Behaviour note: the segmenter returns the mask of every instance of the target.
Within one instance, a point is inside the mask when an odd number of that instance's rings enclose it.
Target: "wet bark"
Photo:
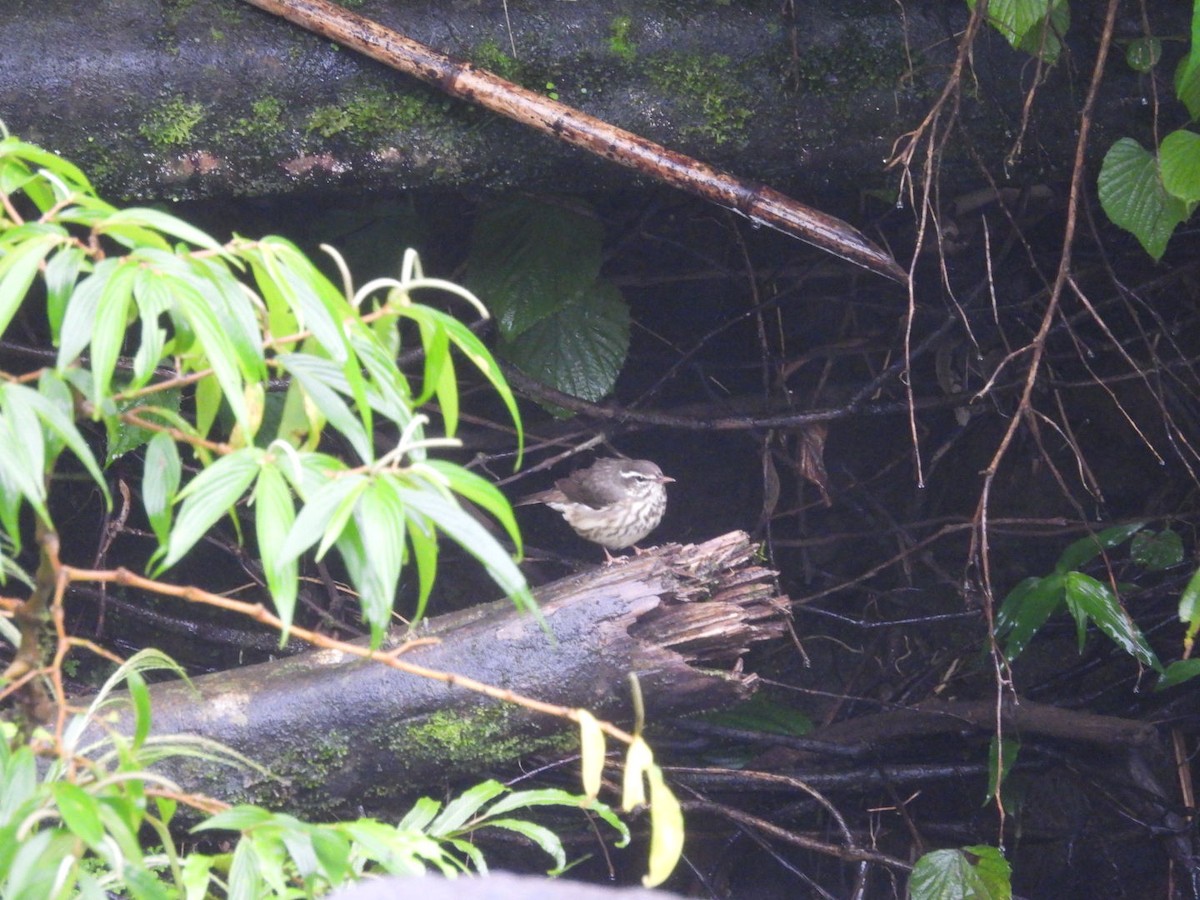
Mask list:
[[[515,772],[517,760],[539,750],[577,746],[572,726],[561,719],[498,702],[455,685],[431,681],[337,652],[324,650],[194,679],[194,688],[177,682],[152,687],[153,733],[161,739],[182,734],[218,741],[267,768],[269,775],[195,760],[169,761],[159,768],[188,791],[199,791],[227,801],[265,803],[313,817],[357,812],[398,813],[413,797],[457,781]],[[735,663],[751,645],[783,632],[782,599],[774,592],[773,573],[754,564],[755,549],[744,533],[736,532],[700,545],[670,545],[545,586],[536,592],[550,635],[531,617],[518,614],[506,600],[429,621],[418,636],[438,640],[403,653],[403,661],[460,675],[557,705],[588,708],[600,717],[629,722],[629,673],[638,675],[650,722],[729,704],[752,693],[756,678],[735,672]],[[128,715],[118,727],[130,730]]]
[[[0,117],[20,136],[42,143],[81,163],[116,198],[282,193],[302,190],[522,186],[573,190],[638,184],[634,176],[406,78],[236,0],[113,0],[99,8],[69,0],[7,0],[0,29]],[[655,141],[740,175],[787,189],[801,200],[840,195],[852,209],[858,192],[895,183],[882,164],[896,138],[916,125],[939,90],[965,18],[965,4],[876,2],[805,4],[792,13],[773,0],[734,3],[646,3],[617,10],[596,0],[567,3],[511,2],[504,4],[367,1],[355,10],[439,51],[461,58]],[[973,56],[972,86],[959,111],[983,156],[999,160],[1013,145],[1029,80],[1029,59],[988,33]],[[1036,115],[1010,174],[1052,178],[1075,143],[1075,115]],[[1034,108],[1074,112],[1079,105],[1070,71],[1085,70],[1094,44],[1085,9],[1078,9],[1069,36],[1075,59],[1048,73]],[[1137,122],[1129,104],[1141,94],[1137,73],[1115,64],[1108,76],[1111,90],[1130,101],[1103,105],[1092,144],[1101,150]],[[1187,32],[1186,12],[1179,3],[1149,11],[1155,33]],[[941,170],[950,190],[979,181],[970,160],[944,159]],[[1121,34],[1141,34],[1135,9]]]

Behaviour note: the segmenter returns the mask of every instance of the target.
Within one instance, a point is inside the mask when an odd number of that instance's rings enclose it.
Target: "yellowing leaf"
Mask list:
[[[681,805],[665,782],[662,771],[657,765],[651,765],[646,772],[650,787],[651,841],[648,871],[643,878],[643,885],[649,888],[659,886],[670,876],[682,854],[684,838],[684,826]]]
[[[578,711],[580,731],[582,782],[585,794],[590,799],[595,799],[599,792],[605,755],[605,737],[596,719],[590,712],[582,709]]]

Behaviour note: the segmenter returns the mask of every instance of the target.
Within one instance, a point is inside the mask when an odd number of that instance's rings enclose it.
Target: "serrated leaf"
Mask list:
[[[908,897],[913,900],[1011,900],[1011,868],[998,849],[986,846],[971,846],[958,849],[940,850],[925,854],[916,863],[909,878]]]
[[[511,340],[555,312],[564,301],[595,282],[600,270],[603,227],[596,218],[560,205],[550,205],[527,198],[520,199],[484,210],[476,219],[467,265],[467,286],[488,305],[505,339]]]
[[[49,393],[55,389],[49,384],[49,375],[41,381],[48,394],[21,386],[14,385],[39,421],[42,430],[48,433],[51,445],[56,449],[65,445],[84,466],[104,495],[107,507],[111,508],[111,497],[107,484],[90,448],[71,417]]]
[[[158,571],[167,569],[184,556],[221,517],[231,512],[235,504],[245,493],[259,471],[259,460],[263,452],[255,448],[244,448],[220,458],[194,478],[178,495],[182,503],[169,539],[166,557],[160,565]]]
[[[260,827],[272,821],[274,815],[269,811],[260,807],[242,804],[212,815],[192,828],[192,832],[198,832],[218,830],[233,831],[245,831]]]
[[[1123,650],[1138,660],[1141,664],[1162,673],[1163,667],[1141,631],[1126,613],[1109,587],[1084,573],[1072,572],[1066,576],[1066,592],[1068,601],[1084,611],[1108,637]]]
[[[309,330],[334,361],[340,365],[349,359],[345,338],[338,323],[353,312],[348,302],[292,243],[280,237],[268,237],[244,250],[243,255],[250,263],[258,285],[270,305],[282,300],[291,311],[300,326]],[[280,314],[276,313],[272,318],[280,323]]]
[[[46,497],[45,476],[47,465],[42,431],[32,405],[37,392],[18,384],[0,382],[0,445],[6,449],[0,456],[0,476],[6,485],[6,493],[14,492],[17,505],[22,500],[30,505],[45,524],[51,522],[45,503]],[[9,531],[10,536],[15,540],[15,521]]]
[[[1104,159],[1098,181],[1100,202],[1110,220],[1135,236],[1149,255],[1156,260],[1160,259],[1176,226],[1187,219],[1191,212],[1186,202],[1168,192],[1162,182],[1157,159],[1132,138],[1121,138],[1111,147]]]
[[[1190,204],[1194,204],[1200,201],[1200,134],[1182,129],[1168,134],[1160,146],[1159,156],[1163,186],[1168,193]]]
[[[250,433],[249,413],[244,402],[244,384],[236,346],[209,303],[196,292],[181,292],[176,298],[177,308],[194,332],[220,386],[223,398],[230,407],[238,424]]]
[[[574,294],[553,313],[527,329],[515,340],[502,342],[501,354],[528,375],[560,391],[585,400],[598,401],[610,393],[624,364],[629,344],[629,310],[619,291],[611,285],[596,283]]]
[[[1190,41],[1187,55],[1182,59],[1175,73],[1174,87],[1177,98],[1185,105],[1192,119],[1200,119],[1200,6],[1193,4]]]
[[[424,522],[411,522],[407,534],[418,576],[418,594],[416,606],[409,623],[413,628],[424,618],[428,601],[436,578],[439,553],[436,532]]]
[[[1069,25],[1069,6],[1066,0],[990,0],[987,8],[988,22],[1015,48],[1042,58],[1052,64],[1056,61],[1061,50],[1060,36],[1065,34]],[[968,0],[968,4],[973,10],[977,0]]]

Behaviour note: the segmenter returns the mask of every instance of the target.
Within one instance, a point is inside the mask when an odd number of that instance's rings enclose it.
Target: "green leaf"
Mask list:
[[[511,340],[556,311],[564,299],[573,296],[594,283],[600,272],[603,227],[596,217],[567,207],[565,203],[552,205],[525,198],[485,209],[476,219],[467,266],[467,286],[485,302],[496,319],[503,339]]]
[[[507,819],[490,819],[485,823],[487,827],[505,829],[527,838],[553,859],[555,864],[550,874],[557,874],[566,868],[566,856],[561,839],[547,827],[523,820]]]
[[[810,718],[790,704],[774,700],[760,692],[728,709],[707,714],[703,717],[704,721],[725,727],[791,736],[802,736],[811,732],[814,726]]]
[[[1146,525],[1142,521],[1109,528],[1075,541],[1064,550],[1056,564],[1055,571],[1062,574],[1079,569],[1102,553],[1119,545]]]
[[[49,253],[65,241],[67,235],[58,228],[33,235],[0,253],[0,336],[5,332],[17,310],[25,298],[42,262]]]
[[[51,256],[47,264],[44,276],[47,292],[46,307],[51,330],[51,341],[54,346],[59,344],[63,319],[70,298],[75,289],[79,274],[85,263],[86,255],[82,248],[69,246],[61,248]]]
[[[227,810],[214,814],[192,828],[193,832],[220,830],[229,831],[248,831],[265,825],[273,820],[274,814],[267,810],[260,807],[246,804],[239,804]]]
[[[262,451],[255,448],[243,448],[219,459],[193,479],[177,496],[182,504],[169,540],[167,555],[156,571],[166,570],[184,556],[221,517],[231,512],[235,504],[244,494],[258,473]]]
[[[114,212],[96,227],[96,231],[102,234],[118,229],[122,226],[134,226],[170,235],[199,247],[212,251],[219,251],[222,247],[215,239],[199,229],[167,213],[148,208],[131,207]]]
[[[1131,560],[1151,571],[1160,571],[1179,564],[1183,558],[1182,538],[1169,528],[1159,532],[1144,530],[1134,535],[1130,548]]]
[[[60,815],[67,828],[77,837],[94,849],[98,848],[105,836],[105,831],[99,817],[97,799],[73,783],[62,781],[53,784],[51,790]]]
[[[522,540],[519,527],[514,517],[512,507],[507,498],[494,484],[460,465],[446,460],[431,459],[422,464],[439,474],[448,488],[493,516],[504,528],[508,536],[515,544],[518,558],[522,553]]]
[[[508,790],[504,785],[494,780],[488,780],[472,787],[449,802],[441,813],[426,830],[432,836],[442,837],[457,833],[488,803]]]
[[[96,265],[94,271],[80,282],[71,296],[63,318],[56,366],[60,373],[76,361],[90,342],[95,328],[96,312],[100,300],[110,279],[120,264],[120,259],[110,257]]]
[[[1149,255],[1156,260],[1160,259],[1176,226],[1190,217],[1192,206],[1168,192],[1164,186],[1156,158],[1132,138],[1122,138],[1111,147],[1104,159],[1098,181],[1101,204],[1110,220],[1135,236]]]
[[[341,366],[350,359],[346,339],[339,324],[343,319],[353,315],[353,311],[346,299],[293,243],[278,237],[269,237],[242,249],[242,254],[250,263],[258,285],[269,305],[282,300],[291,311],[302,328],[308,329],[333,360]],[[272,319],[279,320],[280,314],[275,312]]]
[[[182,404],[182,390],[178,388],[171,388],[159,392],[155,397],[158,401],[158,405],[152,408],[146,405],[150,398],[146,396],[141,396],[134,399],[119,399],[115,405],[116,416],[106,417],[105,422],[108,433],[105,466],[109,465],[114,461],[144,445],[160,432],[121,420],[120,414],[137,410],[143,418],[152,411],[160,417],[169,412],[178,414]]]
[[[52,521],[45,505],[46,495],[45,477],[47,466],[42,431],[32,405],[38,393],[21,385],[13,383],[0,383],[0,445],[6,449],[0,456],[0,481],[4,483],[5,493],[30,504],[41,519],[48,524]],[[18,533],[14,523],[8,534],[16,542]]]
[[[225,400],[229,405],[239,426],[247,433],[253,432],[243,393],[244,387],[237,346],[209,301],[197,292],[179,292],[176,298],[177,307],[183,317],[194,332],[219,384]]]
[[[341,369],[327,360],[305,353],[280,354],[277,360],[284,369],[298,381],[313,403],[321,413],[350,443],[363,462],[371,462],[374,458],[373,442],[362,422],[339,395],[349,389]]]
[[[1163,185],[1168,193],[1193,206],[1200,200],[1200,134],[1185,130],[1176,130],[1166,136],[1159,149],[1159,155]]]
[[[1180,63],[1175,74],[1174,85],[1176,96],[1186,107],[1192,119],[1200,119],[1200,5],[1193,3],[1190,41],[1188,53]]]
[[[522,573],[510,556],[482,526],[455,503],[430,486],[417,488],[397,485],[397,489],[404,504],[422,515],[483,564],[492,580],[508,594],[517,607],[540,617],[540,612]]]
[[[108,394],[115,367],[125,340],[125,335],[129,322],[129,313],[132,303],[132,288],[139,271],[135,263],[126,263],[114,270],[107,282],[97,304],[94,326],[91,341],[91,356],[90,365],[94,380],[91,401],[98,410]]]
[[[933,851],[922,856],[915,865],[909,879],[908,889],[911,900],[1011,900],[1011,868],[998,849],[987,846],[970,846],[965,848]]]
[[[1187,625],[1185,640],[1185,648],[1189,654],[1196,634],[1200,627],[1200,568],[1193,575],[1181,595],[1178,614],[1180,621]]]
[[[996,796],[997,787],[1003,785],[1016,761],[1020,747],[1020,740],[1012,738],[1005,738],[999,741],[994,734],[989,745],[989,760],[987,790],[984,805],[990,803]]]
[[[1193,658],[1174,661],[1168,665],[1155,687],[1156,692],[1191,680],[1200,675],[1200,659]]]
[[[1066,577],[1059,572],[1044,578],[1027,578],[1017,585],[1006,597],[997,613],[995,629],[998,638],[1003,641],[1005,657],[1011,662],[1017,658],[1037,631],[1065,602],[1064,586]]]
[[[39,392],[15,384],[12,388],[20,391],[25,403],[31,408],[54,446],[67,446],[84,466],[104,495],[107,507],[111,508],[111,496],[105,479],[87,443],[66,410],[48,394],[57,390],[55,386],[60,383],[54,375],[47,375],[41,380]]]
[[[426,831],[437,815],[441,807],[439,802],[428,797],[424,797],[419,799],[400,821],[397,826],[398,830]]]
[[[276,560],[277,567],[295,559],[318,541],[323,541],[317,555],[318,560],[338,538],[351,516],[358,497],[369,485],[367,477],[359,473],[330,479],[309,495],[290,529]]]
[[[355,525],[363,543],[366,565],[355,584],[366,621],[381,633],[389,624],[405,554],[405,540],[410,518],[396,477],[390,473],[381,473],[373,479],[360,496],[354,510]]]
[[[135,729],[133,739],[133,748],[137,749],[143,746],[149,734],[152,721],[152,713],[150,696],[145,681],[136,669],[130,669],[126,675],[125,682],[134,710]]]
[[[416,606],[408,625],[414,628],[424,618],[428,601],[436,578],[439,553],[436,532],[424,522],[418,522],[407,528],[407,534],[418,575],[418,596]]]
[[[1086,613],[1107,636],[1123,650],[1138,660],[1141,664],[1162,673],[1163,667],[1139,628],[1131,620],[1109,587],[1084,573],[1072,572],[1066,576],[1066,595],[1069,603],[1073,604]]]
[[[502,355],[527,374],[545,384],[570,395],[589,401],[598,401],[610,393],[625,361],[629,344],[629,310],[619,291],[610,284],[596,283],[578,291],[559,306],[553,314],[544,317],[514,339],[501,344]]]
[[[1126,48],[1125,58],[1128,65],[1136,71],[1143,73],[1148,72],[1156,66],[1161,59],[1162,51],[1162,41],[1155,37],[1146,37],[1130,41]]]
[[[481,340],[463,323],[437,310],[417,305],[402,306],[397,310],[402,316],[413,319],[421,323],[427,320],[436,320],[440,328],[444,330],[452,342],[485,377],[503,401],[517,431],[518,450],[514,465],[519,468],[523,449],[523,434],[519,412],[515,398],[495,360]]]
[[[1070,23],[1068,0],[990,0],[987,7],[988,21],[1015,48],[1042,58],[1052,64],[1056,61],[1061,50],[1060,36],[1065,35]],[[977,0],[968,0],[968,4],[973,10]]]
[[[298,590],[298,566],[295,558],[280,563],[279,554],[296,518],[291,492],[284,477],[276,466],[289,464],[286,457],[263,466],[258,476],[253,497],[257,541],[264,572],[276,610],[284,626],[281,636],[281,645],[286,642],[293,616]]]

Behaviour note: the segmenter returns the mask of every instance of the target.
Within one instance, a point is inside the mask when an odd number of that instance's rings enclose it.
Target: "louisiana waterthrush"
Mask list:
[[[557,481],[554,488],[531,495],[518,501],[516,505],[541,503],[561,513],[566,521],[581,537],[602,546],[606,552],[630,547],[644,538],[660,524],[666,509],[666,484],[675,480],[664,475],[658,465],[650,461],[607,458]]]

